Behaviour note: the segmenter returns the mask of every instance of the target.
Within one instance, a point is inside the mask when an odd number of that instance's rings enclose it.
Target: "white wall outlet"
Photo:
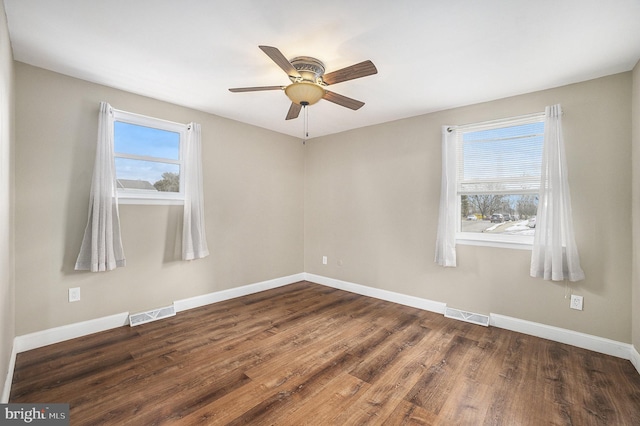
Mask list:
[[[322,261],[323,265],[327,265],[327,256],[323,256],[322,259]]]
[[[571,299],[570,306],[571,309],[582,310],[583,310],[583,296],[573,295],[571,295]]]
[[[74,288],[69,288],[68,293],[68,298],[69,302],[73,302],[80,301],[81,297],[80,289],[81,288],[78,287]]]

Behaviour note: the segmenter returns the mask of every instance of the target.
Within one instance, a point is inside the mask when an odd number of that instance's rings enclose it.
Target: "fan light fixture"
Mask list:
[[[325,90],[317,84],[303,81],[301,82],[296,82],[291,84],[285,88],[285,93],[291,101],[299,105],[312,105],[318,102],[325,94]]]

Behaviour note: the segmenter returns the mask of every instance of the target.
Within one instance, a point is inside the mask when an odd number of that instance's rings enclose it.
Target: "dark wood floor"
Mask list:
[[[501,425],[640,425],[640,376],[628,361],[501,329],[472,325],[435,314],[305,282],[299,283],[183,312],[177,316],[132,328],[124,327],[18,354],[10,402],[70,403],[71,425],[233,424],[326,425],[386,424]]]

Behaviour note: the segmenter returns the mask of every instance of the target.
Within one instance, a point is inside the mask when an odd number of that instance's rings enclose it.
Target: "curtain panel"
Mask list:
[[[578,250],[575,242],[572,215],[570,193],[562,127],[562,109],[560,104],[546,107],[545,112],[545,120],[544,141],[542,162],[541,185],[532,253],[530,275],[548,280],[559,281],[563,280],[576,281],[583,280],[585,276],[580,264]]]
[[[208,256],[209,252],[206,239],[205,227],[203,186],[201,152],[201,125],[196,123],[191,123],[188,127],[184,150],[185,154],[185,193],[183,223],[182,256],[183,260],[192,260],[202,258]]]
[[[91,186],[88,219],[80,251],[75,266],[75,270],[89,270],[93,272],[106,271],[125,266],[126,262],[121,240],[114,157],[114,120],[112,107],[107,103],[102,101],[100,107],[96,155]]]
[[[438,265],[446,267],[456,267],[456,222],[457,218],[456,153],[456,133],[450,131],[450,126],[442,126],[442,175],[441,190],[437,236],[435,255],[435,261]]]

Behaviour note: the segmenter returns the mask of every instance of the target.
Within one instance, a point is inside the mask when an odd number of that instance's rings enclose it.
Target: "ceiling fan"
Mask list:
[[[269,46],[258,46],[261,50],[286,72],[292,83],[287,86],[270,86],[235,88],[228,89],[233,93],[242,92],[277,90],[284,90],[286,95],[292,102],[285,120],[296,119],[302,108],[314,104],[323,99],[354,110],[361,108],[365,103],[327,90],[326,86],[375,74],[377,70],[374,64],[369,60],[325,74],[325,65],[316,58],[304,56],[296,57],[289,61],[277,48]]]

